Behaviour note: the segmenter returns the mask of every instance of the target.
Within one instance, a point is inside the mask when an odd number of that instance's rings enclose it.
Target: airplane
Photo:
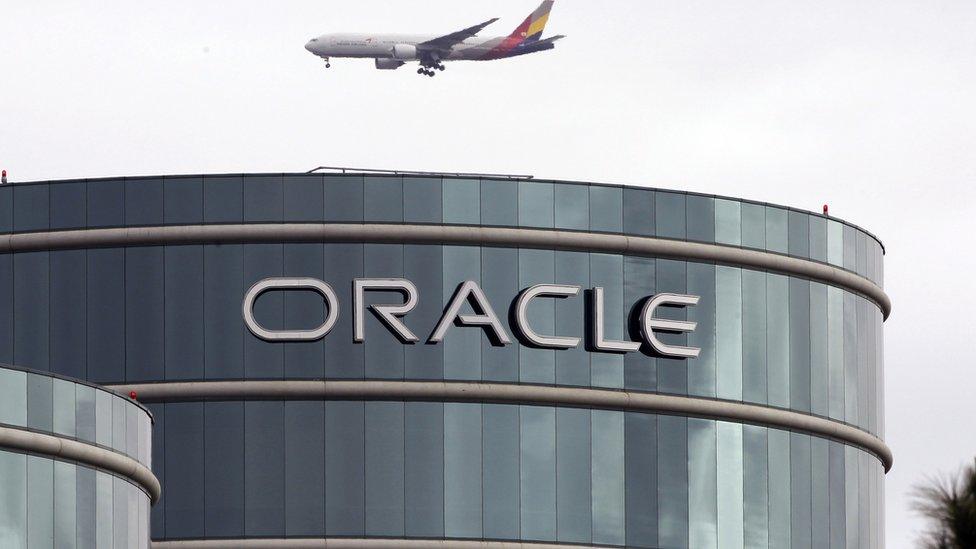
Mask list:
[[[331,67],[331,58],[373,58],[378,70],[396,70],[408,62],[419,62],[418,74],[433,77],[436,70],[445,71],[444,61],[486,61],[514,57],[554,49],[555,42],[565,37],[560,35],[542,39],[542,35],[555,0],[546,0],[507,37],[478,38],[477,34],[499,19],[495,18],[463,30],[442,36],[428,36],[385,34],[327,34],[311,39],[305,46],[306,50],[324,59],[327,68]]]

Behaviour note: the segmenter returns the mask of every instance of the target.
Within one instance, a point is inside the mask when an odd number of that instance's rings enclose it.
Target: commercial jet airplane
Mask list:
[[[427,36],[384,34],[327,34],[312,39],[304,46],[308,51],[325,60],[327,68],[331,66],[331,58],[374,58],[376,68],[382,70],[394,70],[409,62],[418,61],[420,66],[416,73],[433,77],[436,70],[444,71],[446,61],[488,61],[518,56],[553,49],[556,41],[565,37],[561,35],[541,40],[554,0],[546,0],[508,37],[478,38],[477,34],[497,20],[496,18],[463,30],[442,36]]]

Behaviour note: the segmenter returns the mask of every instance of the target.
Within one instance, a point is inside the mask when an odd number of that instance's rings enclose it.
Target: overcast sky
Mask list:
[[[750,198],[814,210],[829,202],[832,213],[870,229],[887,245],[886,276],[895,311],[886,326],[887,439],[896,457],[886,483],[888,547],[909,547],[921,523],[908,511],[906,491],[926,474],[952,471],[976,454],[973,340],[976,198],[976,1],[812,1],[558,0],[546,33],[568,34],[555,51],[502,62],[455,64],[434,80],[411,71],[379,72],[368,61],[336,60],[329,71],[302,47],[311,36],[337,31],[451,32],[496,16],[503,19],[492,29],[507,35],[535,6],[536,0],[406,2],[397,0],[255,2],[129,1],[84,2],[3,0],[0,10],[0,163],[15,181],[91,176],[258,171],[304,171],[322,164],[427,170],[497,172],[683,189]]]

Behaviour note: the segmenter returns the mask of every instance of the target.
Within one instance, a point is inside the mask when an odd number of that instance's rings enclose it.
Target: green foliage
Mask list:
[[[956,475],[928,479],[925,484],[916,488],[913,493],[913,506],[916,511],[927,518],[930,523],[929,529],[920,541],[921,547],[928,549],[976,549],[976,459],[974,463],[965,467]]]

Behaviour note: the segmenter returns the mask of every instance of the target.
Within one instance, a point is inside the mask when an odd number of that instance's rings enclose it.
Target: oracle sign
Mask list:
[[[315,341],[325,337],[333,330],[340,315],[339,301],[333,288],[322,280],[311,278],[267,278],[256,283],[245,293],[242,310],[244,321],[250,331],[259,338],[271,342]],[[658,332],[694,332],[697,322],[659,318],[654,315],[660,306],[685,307],[698,305],[700,296],[663,293],[646,298],[638,316],[641,341],[608,339],[605,328],[604,293],[603,287],[593,287],[586,313],[591,327],[587,336],[586,347],[596,352],[625,353],[638,351],[644,343],[659,355],[684,358],[698,358],[700,348],[665,344],[658,337]],[[353,340],[358,343],[365,343],[365,317],[367,309],[373,311],[385,327],[405,344],[415,344],[421,339],[401,321],[419,303],[420,295],[417,286],[409,280],[401,278],[354,279],[352,284],[353,320]],[[461,283],[445,307],[444,312],[426,340],[426,344],[437,344],[443,341],[453,326],[481,328],[496,345],[510,345],[512,340],[478,282],[468,280]],[[261,326],[254,316],[254,305],[260,294],[272,291],[309,290],[321,295],[327,306],[326,318],[322,324],[309,330],[271,330]],[[558,284],[538,284],[525,289],[515,299],[511,329],[528,345],[539,348],[560,349],[576,348],[583,343],[582,338],[556,334],[541,334],[529,323],[528,306],[535,299],[560,299],[580,295],[581,286]],[[365,293],[372,291],[398,292],[404,297],[400,303],[366,305]],[[469,305],[473,313],[462,313],[462,307]]]

